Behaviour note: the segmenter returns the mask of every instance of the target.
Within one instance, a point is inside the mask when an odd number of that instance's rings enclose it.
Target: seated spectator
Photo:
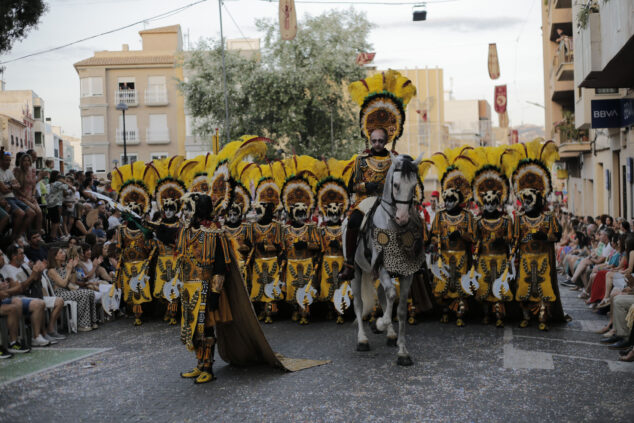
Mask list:
[[[629,352],[619,359],[623,361],[634,361],[634,353],[631,349],[632,345],[632,329],[627,326],[626,317],[630,309],[634,304],[634,278],[631,274],[627,274],[627,285],[619,295],[616,295],[613,300],[611,319],[613,330],[613,335],[601,341],[603,343],[608,345],[610,349],[622,350],[630,348]]]
[[[7,205],[6,211],[11,215],[13,220],[11,240],[14,241],[20,238],[28,227],[35,216],[35,212],[15,196],[14,191],[19,189],[19,184],[10,168],[12,155],[5,151],[0,159],[0,192]]]
[[[87,204],[78,203],[76,206],[76,210],[77,214],[76,217],[71,218],[71,222],[70,235],[77,237],[85,237],[89,232],[88,227],[86,221],[86,216],[91,206]]]
[[[10,287],[9,291],[10,295],[19,296],[22,306],[22,311],[23,315],[30,315],[33,336],[31,344],[36,347],[42,347],[58,342],[55,338],[47,334],[45,326],[45,302],[41,299],[23,295],[31,290],[31,285],[41,288],[41,275],[45,268],[45,264],[42,262],[35,263],[31,272],[27,272],[24,267],[24,253],[22,248],[12,245],[7,251],[8,263],[4,263],[4,256],[0,257],[0,264],[3,264],[0,272],[8,283]],[[62,310],[63,306],[63,301],[61,305],[56,311],[58,317]]]
[[[0,348],[0,359],[4,359],[11,358],[16,353],[26,353],[30,352],[30,349],[23,346],[18,342],[19,326],[19,322],[22,316],[22,302],[19,297],[13,296],[10,292],[10,285],[5,280],[0,272],[0,316],[6,316],[9,335],[9,349]]]
[[[603,287],[605,283],[604,281],[607,273],[612,270],[618,269],[623,259],[627,262],[627,257],[625,257],[625,235],[620,235],[617,233],[613,233],[610,243],[614,250],[613,254],[608,258],[608,262],[598,265],[593,268],[590,276],[587,280],[587,285],[585,285],[579,298],[585,299],[590,297],[591,290],[597,278],[603,278]]]
[[[46,261],[48,257],[48,250],[45,245],[44,241],[40,233],[36,232],[29,233],[29,242],[28,246],[24,249],[24,253],[30,262]]]
[[[98,328],[95,297],[95,293],[93,290],[80,288],[77,284],[77,274],[75,270],[79,261],[78,257],[71,260],[66,260],[66,253],[64,249],[54,247],[49,250],[48,267],[48,274],[49,278],[54,285],[55,295],[61,297],[67,301],[77,301],[77,306],[79,331],[88,331]]]
[[[626,277],[634,272],[634,237],[630,237],[626,242],[626,249],[628,257],[627,261],[628,263],[627,268],[617,271],[612,271],[607,273],[606,278],[605,288],[602,299],[597,308],[605,308],[610,306],[611,302],[611,298],[621,292],[626,285]]]
[[[94,224],[91,230],[91,233],[95,235],[97,243],[102,243],[106,241],[106,233],[103,229],[102,221],[98,220],[94,223]]]
[[[120,210],[116,209],[115,209],[112,214],[108,219],[108,231],[115,229],[120,225],[121,225],[121,214]]]
[[[31,155],[27,154],[18,154],[16,158],[16,167],[13,171],[15,178],[19,185],[15,193],[16,197],[29,207],[35,214],[33,221],[35,231],[40,232],[42,231],[43,215],[35,196],[37,179],[35,171],[32,167],[32,162]]]

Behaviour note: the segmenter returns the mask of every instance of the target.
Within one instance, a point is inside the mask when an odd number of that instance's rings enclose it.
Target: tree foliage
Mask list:
[[[367,37],[372,26],[363,14],[350,9],[346,11],[331,11],[315,17],[305,17],[298,25],[297,37],[291,41],[280,40],[278,22],[262,19],[255,22],[262,35],[262,46],[259,59],[243,57],[236,51],[225,51],[230,114],[230,136],[234,139],[244,134],[256,134],[269,137],[275,140],[279,149],[304,154],[345,157],[359,150],[363,144],[359,134],[358,119],[358,106],[349,99],[346,88],[349,83],[365,77],[364,69],[355,63],[357,53],[371,50]],[[202,135],[213,133],[217,127],[224,131],[225,111],[220,44],[213,40],[200,43],[184,62],[187,81],[179,84],[185,96],[188,109],[196,121],[196,132]],[[331,124],[334,139],[331,143]]]
[[[13,43],[24,38],[29,30],[36,27],[42,14],[47,11],[47,6],[43,0],[2,0],[0,3],[0,54],[10,51]]]

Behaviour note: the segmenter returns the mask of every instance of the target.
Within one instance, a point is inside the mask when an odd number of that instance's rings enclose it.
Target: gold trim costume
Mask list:
[[[142,304],[152,300],[149,272],[149,264],[153,257],[156,247],[155,242],[146,235],[142,227],[129,220],[125,225],[121,225],[117,230],[117,245],[121,252],[119,263],[115,277],[115,285],[123,291],[123,298],[135,315],[134,326],[141,326]],[[152,187],[148,187],[144,181],[149,178],[147,173],[152,173],[156,170],[139,161],[114,169],[112,173],[112,188],[118,192],[118,202],[139,216],[144,216],[149,212],[151,203],[150,191]]]
[[[512,301],[513,297],[509,282],[512,277],[510,255],[510,251],[513,244],[513,220],[504,212],[504,207],[509,198],[510,188],[502,158],[507,150],[505,146],[497,147],[477,148],[464,153],[477,164],[477,169],[472,183],[472,187],[475,201],[482,211],[476,222],[476,237],[477,241],[474,254],[475,270],[479,276],[477,281],[479,286],[475,294],[475,299],[484,303],[484,323],[488,324],[489,314],[489,308],[496,316],[496,327],[504,327],[503,319],[506,313],[504,302]]]
[[[523,209],[516,217],[514,227],[515,246],[513,252],[519,255],[519,261],[515,299],[522,305],[523,317],[520,327],[528,326],[531,313],[538,316],[539,330],[548,330],[549,316],[561,321],[564,317],[558,290],[554,245],[560,239],[562,230],[557,218],[547,209],[547,198],[552,189],[550,168],[558,156],[557,145],[551,141],[543,143],[538,138],[528,143],[514,145],[512,151],[504,156],[511,173],[511,182],[515,196],[522,202]]]
[[[452,309],[456,314],[457,318],[456,322],[457,326],[464,326],[463,317],[468,307],[466,298],[474,294],[470,291],[465,291],[463,277],[467,276],[472,264],[472,245],[475,240],[476,225],[473,215],[465,208],[465,204],[469,202],[472,195],[471,182],[476,165],[467,156],[463,155],[470,147],[461,147],[432,155],[431,160],[436,169],[441,185],[444,208],[437,213],[431,227],[430,236],[435,237],[438,250],[438,268],[442,275],[436,273],[433,279],[433,294],[437,302],[444,307],[441,322],[447,323],[449,319],[448,312]]]

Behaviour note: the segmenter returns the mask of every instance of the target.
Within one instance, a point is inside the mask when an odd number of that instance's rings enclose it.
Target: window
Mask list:
[[[145,94],[145,98],[146,104],[153,105],[151,104],[159,105],[167,103],[167,93],[165,76],[148,76],[148,85]]]
[[[129,153],[127,154],[128,160],[128,164],[131,164],[137,161],[138,161],[138,154],[136,153]],[[124,163],[124,156],[122,153],[120,156],[120,165],[123,165]]]
[[[187,136],[191,136],[193,135],[194,123],[194,118],[190,115],[185,115],[186,137]]]
[[[37,130],[34,134],[34,139],[35,145],[42,145],[42,133],[38,131]]]
[[[595,88],[595,94],[617,94],[619,90],[617,89],[619,88]]]
[[[92,116],[82,116],[82,135],[89,135],[104,134],[104,117],[101,115],[96,115]]]
[[[11,145],[14,145],[14,137],[15,136],[11,135]]]
[[[164,144],[169,143],[169,132],[167,124],[167,114],[149,114],[149,126],[147,132],[147,144]]]
[[[85,78],[80,78],[80,87],[81,97],[99,96],[103,96],[103,86],[101,77],[89,77]]]
[[[21,137],[20,140],[20,147],[24,147],[23,139]]]
[[[84,154],[83,157],[84,167],[84,171],[102,172],[106,172],[106,163],[105,154]]]
[[[137,119],[136,115],[134,115],[126,114],[125,119],[125,121],[126,131],[135,130],[136,130],[137,126]],[[119,129],[123,130],[123,118],[121,114],[118,117],[118,125]]]
[[[41,106],[34,106],[34,118],[37,119],[42,119],[42,115]]]
[[[158,160],[163,159],[168,157],[168,153],[164,152],[154,152],[156,153],[151,153],[151,160]]]
[[[118,80],[118,84],[117,88],[120,90],[134,90],[135,88],[135,78],[131,77],[119,77]]]

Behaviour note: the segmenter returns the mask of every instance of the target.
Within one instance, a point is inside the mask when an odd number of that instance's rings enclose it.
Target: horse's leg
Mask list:
[[[355,314],[358,327],[357,344],[357,351],[370,351],[369,342],[364,330],[363,319],[363,308],[362,289],[361,285],[363,280],[362,277],[362,271],[356,266],[355,272],[355,276],[351,283],[351,287],[353,294],[353,301]]]
[[[399,349],[398,353],[397,364],[403,366],[408,366],[413,364],[405,345],[405,332],[407,325],[407,299],[412,281],[412,276],[400,277],[400,289],[401,287],[399,304],[397,310],[399,329],[398,334],[397,345]]]
[[[382,317],[378,319],[376,323],[377,327],[381,332],[387,329],[388,345],[396,345],[396,340],[397,336],[392,325],[392,313],[394,301],[396,297],[396,291],[393,280],[385,269],[381,267],[379,274],[379,278],[384,292],[384,304],[382,304],[383,312]]]
[[[378,304],[383,312],[385,312],[387,305],[387,301],[384,287],[380,282],[377,289],[377,294]],[[379,319],[371,320],[370,327],[373,333],[378,334],[383,333],[384,328],[379,328],[378,323]],[[375,310],[373,313],[377,310],[375,306]]]

